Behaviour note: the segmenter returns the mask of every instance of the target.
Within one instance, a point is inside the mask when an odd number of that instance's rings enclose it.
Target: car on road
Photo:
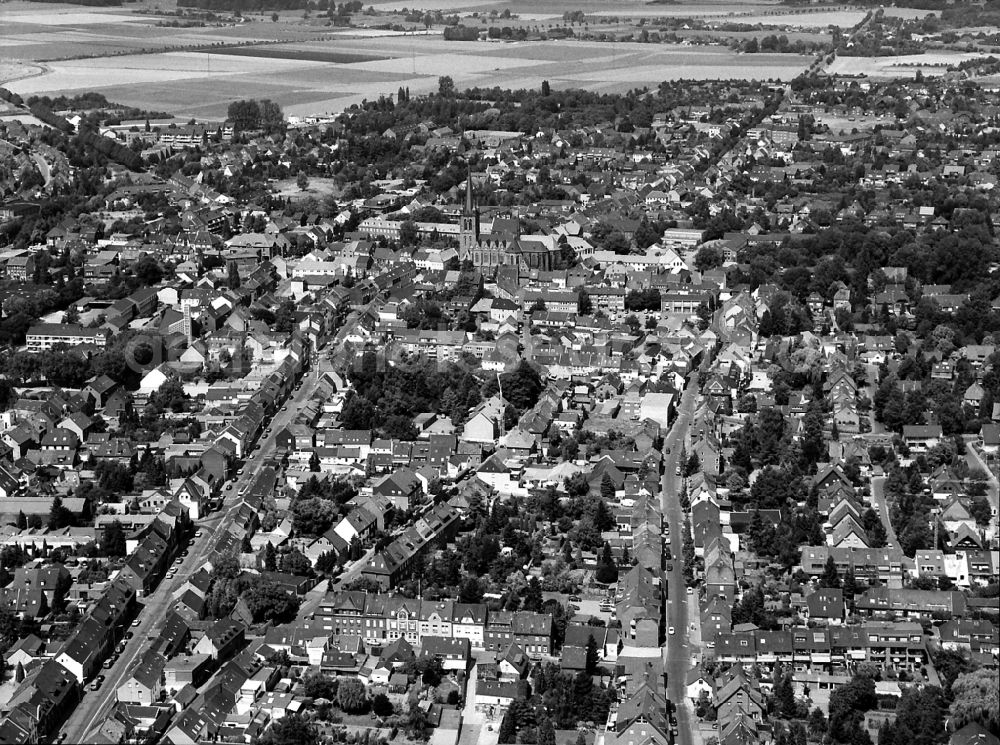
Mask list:
[[[668,547],[665,552],[665,559],[668,561],[672,560],[672,553],[670,549]]]
[[[674,567],[672,563],[668,563],[666,566],[666,570],[669,572],[672,572]]]
[[[133,621],[131,625],[133,627],[138,627],[140,624],[141,623],[139,619],[138,618],[134,620]]]
[[[189,551],[186,549],[181,552],[181,557],[186,557],[189,555]]]
[[[134,632],[130,631],[127,631],[125,635],[125,639],[127,640],[131,640],[134,636]]]
[[[668,634],[670,635],[674,635],[675,633],[675,628],[672,626],[671,625],[668,629]]]
[[[571,602],[581,602],[581,598],[578,596],[574,595],[570,595],[567,599]]]
[[[682,475],[681,474],[681,470],[680,466],[677,466],[675,473],[678,476]]]
[[[203,533],[202,530],[197,530],[195,534],[195,538],[199,538],[202,537]]]
[[[102,683],[96,680],[91,683],[89,687],[91,691],[98,691],[101,687]]]
[[[183,563],[183,559],[182,558],[178,558],[175,562],[175,566],[179,566]]]
[[[107,659],[103,664],[103,668],[105,669],[109,669],[113,666],[114,662],[113,659]]]
[[[669,448],[666,448],[666,454],[671,454],[671,448],[667,447]]]
[[[692,587],[688,587],[687,590],[687,594],[693,594],[694,590],[694,588]]]

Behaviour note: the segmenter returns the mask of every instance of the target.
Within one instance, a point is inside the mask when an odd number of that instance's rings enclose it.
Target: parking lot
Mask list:
[[[570,601],[568,595],[554,592],[543,592],[543,600],[555,599],[569,610],[570,606],[576,609],[572,618],[578,622],[585,622],[591,617],[602,619],[607,625],[612,619],[612,611],[602,611],[600,607],[605,601],[602,596],[592,593],[582,593],[579,600]]]

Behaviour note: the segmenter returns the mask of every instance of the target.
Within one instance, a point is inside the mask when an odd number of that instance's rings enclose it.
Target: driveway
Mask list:
[[[499,739],[499,726],[500,716],[495,721],[487,722],[486,717],[475,709],[475,693],[478,676],[478,664],[474,663],[467,678],[465,704],[462,711],[462,721],[459,745],[498,745]]]

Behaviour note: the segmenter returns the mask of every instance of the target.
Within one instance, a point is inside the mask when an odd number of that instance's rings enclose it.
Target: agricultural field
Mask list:
[[[262,17],[241,24],[223,23],[201,27],[177,28],[161,25],[177,19],[147,12],[97,8],[81,11],[78,6],[46,5],[43,12],[38,4],[16,1],[0,5],[0,21],[3,25],[3,32],[0,36],[0,60],[15,59],[41,61],[140,53],[246,42],[300,41],[319,37],[326,29],[317,22],[302,22],[301,13],[288,13],[276,23]]]
[[[757,79],[791,79],[812,61],[807,56],[770,54],[740,55],[721,47],[585,42],[523,42],[519,43],[445,42],[441,39],[399,36],[376,39],[344,38],[338,41],[266,47],[267,56],[247,56],[253,48],[239,47],[239,55],[186,52],[109,57],[49,63],[50,74],[10,83],[10,88],[21,95],[66,93],[94,90],[119,103],[156,110],[170,109],[180,116],[222,117],[230,101],[243,97],[270,98],[280,103],[287,113],[301,115],[338,111],[346,105],[396,92],[401,85],[418,94],[435,90],[440,76],[451,75],[458,87],[537,87],[544,78],[554,87],[580,87],[593,90],[615,91],[677,79],[719,79],[750,76]],[[355,62],[316,61],[326,55],[331,59],[362,59]]]
[[[792,43],[798,42],[829,43],[832,39],[832,34],[820,30],[800,31],[784,30],[784,27],[763,27],[759,30],[739,32],[733,31],[701,30],[688,30],[672,31],[679,37],[692,40],[705,39],[722,39],[738,41],[743,41],[755,38],[760,39],[769,35],[782,34]]]
[[[363,100],[394,93],[403,85],[415,95],[437,89],[439,75],[450,75],[458,87],[534,87],[547,79],[553,87],[581,87],[602,92],[654,85],[664,80],[744,78],[789,80],[811,64],[807,56],[768,54],[740,55],[724,47],[591,41],[445,42],[440,27],[408,33],[375,29],[330,27],[320,18],[303,18],[301,12],[285,12],[274,23],[269,14],[252,16],[243,22],[188,28],[164,27],[167,0],[148,0],[125,9],[84,8],[54,4],[46,6],[15,0],[0,6],[0,61],[0,83],[23,95],[54,95],[96,91],[115,102],[147,109],[171,110],[180,117],[221,118],[232,100],[244,97],[271,98],[293,115],[331,113]],[[733,20],[798,25],[804,38],[819,38],[844,10],[797,10],[762,2],[740,3],[705,0],[660,4],[629,0],[610,7],[600,0],[547,0],[527,7],[537,27],[560,22],[565,9],[597,15],[619,14],[624,17],[607,28],[633,31],[624,18],[678,15],[726,18],[737,10]],[[466,15],[509,7],[518,16],[522,3],[497,0],[391,0],[374,5],[382,11],[423,6]],[[533,23],[525,14],[511,25]],[[403,19],[380,16],[377,23]]]
[[[863,75],[873,78],[914,78],[918,69],[926,76],[942,75],[948,66],[955,65],[964,60],[979,58],[981,54],[944,51],[913,55],[904,55],[880,57],[856,57],[838,56],[831,65],[826,66],[828,71],[835,74],[852,75]]]
[[[786,27],[823,28],[833,25],[846,29],[858,24],[865,17],[865,11],[860,9],[827,10],[823,9],[804,9],[795,11],[781,12],[771,11],[763,13],[745,12],[726,14],[726,18],[739,23],[757,24]]]
[[[358,53],[327,51],[320,49],[296,48],[292,45],[272,45],[268,46],[250,46],[236,47],[214,50],[205,50],[205,54],[247,57],[261,59],[292,60],[297,61],[320,62],[335,64],[345,64],[359,62],[368,62],[384,59],[383,57]]]
[[[503,0],[384,0],[373,4],[376,9],[385,12],[404,8],[462,13],[487,13],[507,7],[522,19],[536,21],[561,18],[563,12],[581,10],[589,16],[612,16],[632,18],[664,18],[675,17],[726,20],[743,23],[810,28],[823,28],[832,24],[849,27],[861,21],[866,11],[851,7],[789,9],[784,5],[763,2],[705,1],[660,3],[628,0],[611,4],[597,0],[550,0],[533,6],[529,12],[523,12],[522,3]]]
[[[37,76],[44,73],[46,70],[42,65],[34,64],[28,62],[4,60],[0,59],[0,80],[4,81],[8,81]]]

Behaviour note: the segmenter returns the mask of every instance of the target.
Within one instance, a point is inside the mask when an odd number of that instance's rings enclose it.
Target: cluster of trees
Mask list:
[[[320,673],[308,673],[303,680],[303,691],[306,696],[315,700],[321,699],[334,703],[343,711],[350,714],[366,713],[369,709],[371,704],[363,684],[358,678],[344,678],[343,680]]]
[[[85,356],[71,351],[67,346],[37,353],[27,352],[16,352],[5,361],[4,369],[10,379],[21,384],[27,384],[39,382],[47,382],[53,385],[80,388],[91,376],[91,364]]]
[[[266,133],[280,133],[284,131],[285,123],[281,107],[268,99],[244,99],[230,103],[227,112],[227,118],[232,122],[235,131],[240,132],[262,130]],[[238,3],[242,0],[197,0],[201,2]],[[286,2],[297,2],[301,0],[283,0]],[[274,0],[280,3],[282,0]]]
[[[515,701],[508,709],[499,727],[499,743],[533,742],[543,745],[555,745],[555,729],[573,729],[581,721],[598,722],[605,721],[610,707],[615,701],[614,689],[595,687],[590,673],[581,672],[574,676],[565,674],[554,663],[546,663],[539,672],[532,695],[527,701]]]
[[[481,383],[466,370],[456,366],[441,369],[430,362],[418,361],[407,364],[388,365],[374,353],[367,353],[359,358],[350,373],[354,390],[345,404],[341,417],[344,427],[350,429],[378,429],[387,437],[415,440],[416,434],[412,421],[416,414],[428,411],[448,411],[460,422],[482,400]]]
[[[745,53],[784,53],[807,54],[828,48],[826,43],[801,40],[790,42],[785,34],[777,35],[772,34],[760,38],[754,37],[741,44],[741,50]]]
[[[212,567],[212,585],[206,598],[207,612],[214,618],[222,618],[231,614],[240,598],[245,602],[255,622],[272,621],[276,623],[285,623],[294,619],[299,607],[299,599],[294,595],[288,593],[272,583],[244,575],[236,558],[231,556],[223,556]]]
[[[36,270],[36,282],[23,293],[12,293],[3,300],[4,317],[0,321],[0,343],[13,347],[23,346],[28,328],[42,316],[53,311],[65,309],[70,303],[83,295],[83,282],[78,279],[63,283],[62,287],[48,287],[40,286],[48,283],[48,276],[41,277]],[[22,230],[15,235],[1,236],[8,238],[16,247],[23,243],[24,248],[48,221],[40,219],[22,220]],[[36,256],[45,256],[47,252],[41,251]]]
[[[309,0],[184,0],[178,3],[178,7],[195,8],[216,11],[224,11],[236,13],[247,13],[264,10],[297,10],[309,7]]]
[[[261,745],[317,745],[320,741],[319,731],[316,725],[299,713],[292,713],[274,721],[268,729],[257,741]]]
[[[975,378],[970,369],[966,375],[960,369],[956,381],[931,380],[929,375],[917,377],[921,365],[915,362],[911,364],[901,364],[897,374],[889,374],[880,384],[872,401],[875,417],[893,431],[900,432],[903,426],[925,423],[924,411],[933,412],[945,435],[954,436],[972,430],[978,430],[981,415],[988,419],[992,412],[994,393],[988,389],[982,405],[976,410],[969,409],[961,403],[964,392]],[[904,380],[920,380],[919,390],[912,389],[903,393],[899,383]],[[990,413],[983,414],[988,404]],[[908,377],[902,378],[900,372]]]
[[[608,584],[616,582],[618,578],[618,570],[609,543],[605,542],[596,567],[595,576],[596,581],[601,583]]]
[[[933,548],[933,533],[931,527],[931,510],[936,508],[933,498],[923,492],[923,479],[915,464],[904,469],[898,466],[889,472],[884,483],[884,493],[890,505],[889,516],[903,552],[912,558],[917,550]]]
[[[952,725],[957,729],[971,722],[978,722],[996,735],[1000,735],[1000,674],[995,670],[981,668],[958,674],[951,684],[949,693],[951,699],[950,712]]]
[[[327,479],[321,482],[316,476],[312,476],[302,487],[292,504],[293,526],[296,534],[318,536],[326,532],[339,517],[345,504],[357,495],[357,490],[351,482],[344,480]]]
[[[661,308],[661,295],[658,289],[652,288],[643,290],[637,289],[628,291],[625,300],[625,309],[631,311],[652,311],[659,312]]]
[[[905,687],[896,709],[896,716],[894,720],[886,720],[879,731],[878,745],[943,745],[949,740],[949,734],[945,724],[945,718],[948,711],[948,703],[943,690],[936,686],[915,687]]]
[[[763,313],[760,319],[758,330],[761,336],[770,336],[774,335],[791,336],[806,330],[811,330],[814,324],[808,310],[804,304],[795,300],[785,293],[777,293],[772,299],[768,307]]]
[[[127,551],[127,539],[125,531],[123,527],[119,521],[116,520],[104,528],[101,540],[101,549],[106,556],[111,557],[122,557],[126,555]]]
[[[877,707],[878,699],[875,689],[875,681],[869,670],[863,670],[854,676],[849,683],[836,689],[830,696],[828,725],[827,734],[833,742],[848,745],[871,745],[871,739],[865,726],[865,712]]]
[[[0,612],[0,655],[4,655],[13,645],[26,636],[33,633],[41,633],[36,622],[32,619],[22,619],[5,607]],[[4,672],[6,661],[0,656],[0,675]]]

